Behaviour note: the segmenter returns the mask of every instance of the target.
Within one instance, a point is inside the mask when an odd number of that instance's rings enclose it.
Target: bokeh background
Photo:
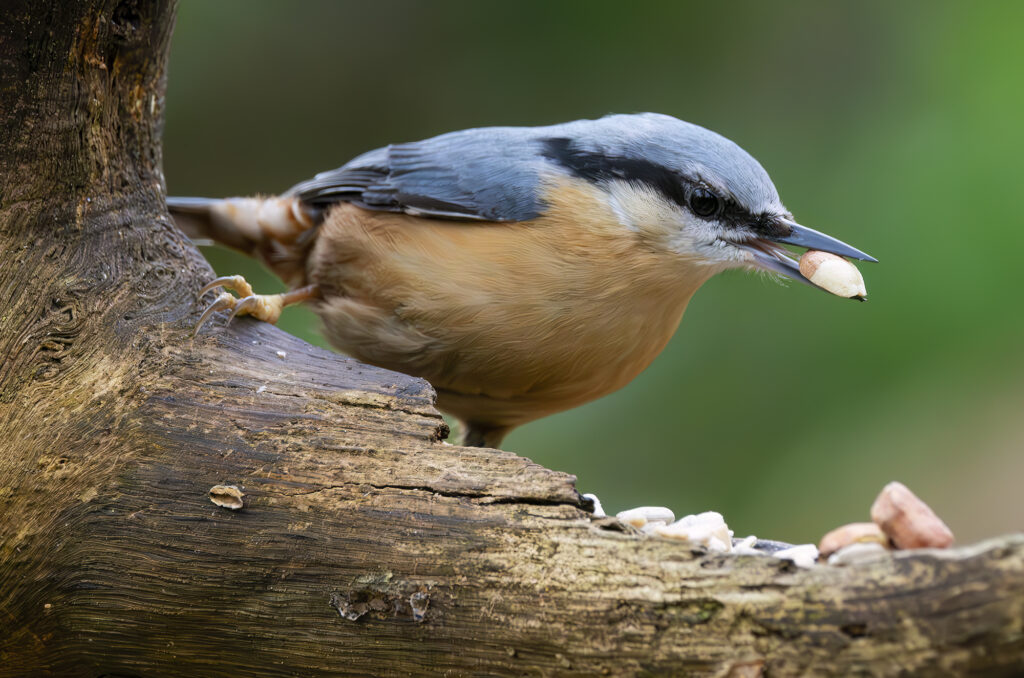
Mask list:
[[[874,254],[882,263],[862,266],[871,300],[863,305],[740,272],[720,275],[697,293],[668,349],[630,387],[590,405],[528,425],[509,436],[505,446],[546,466],[575,473],[581,491],[597,493],[611,512],[640,504],[670,505],[678,514],[718,509],[738,534],[815,542],[826,529],[864,518],[876,493],[889,479],[901,479],[937,509],[963,542],[1024,528],[1024,318],[1020,296],[1024,280],[1024,218],[1020,207],[1024,169],[1024,3],[892,2],[483,2],[182,0],[174,39],[167,102],[164,167],[171,194],[223,196],[279,191],[371,148],[473,126],[545,124],[615,112],[659,111],[701,124],[734,139],[763,163],[798,220]],[[282,288],[253,262],[216,248],[203,249],[220,273],[243,273],[265,294]],[[301,308],[286,310],[281,327],[323,346],[316,317]]]

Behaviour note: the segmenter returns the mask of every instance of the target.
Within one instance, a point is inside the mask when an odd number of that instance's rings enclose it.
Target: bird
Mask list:
[[[195,330],[221,309],[275,323],[285,306],[308,301],[321,319],[329,343],[360,361],[426,379],[436,390],[438,407],[461,422],[464,446],[499,447],[509,431],[530,421],[584,404],[625,386],[652,362],[673,335],[694,292],[715,273],[736,268],[761,270],[807,283],[787,244],[865,261],[878,260],[837,239],[796,223],[762,165],[735,143],[703,127],[662,113],[616,114],[546,126],[473,128],[369,151],[334,170],[323,172],[279,195],[220,199],[169,197],[168,207],[177,224],[191,237],[207,238],[258,258],[287,284],[287,293],[259,296],[242,276],[223,276],[204,286],[199,296],[219,287],[228,288],[203,313]]]

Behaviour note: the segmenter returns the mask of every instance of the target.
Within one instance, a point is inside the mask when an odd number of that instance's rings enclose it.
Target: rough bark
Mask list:
[[[213,273],[164,212],[159,140],[173,3],[156,0],[82,0],[73,4],[17,0],[0,15],[0,485],[0,676],[315,675],[639,675],[1014,675],[1024,662],[1024,537],[1010,537],[952,551],[903,553],[854,567],[799,570],[778,559],[711,555],[680,543],[641,536],[608,520],[593,521],[571,478],[509,453],[449,446],[428,384],[319,350],[266,325],[244,319],[188,335],[199,309],[194,294]],[[244,489],[244,509],[215,506],[207,493],[221,483]]]

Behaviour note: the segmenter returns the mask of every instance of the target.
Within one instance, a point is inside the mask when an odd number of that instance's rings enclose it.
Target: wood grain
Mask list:
[[[194,295],[213,273],[164,213],[159,145],[166,53],[175,8],[163,0],[92,0],[53,4],[14,0],[0,17],[0,456],[0,676],[657,675],[756,676],[1016,675],[1024,658],[1024,537],[1014,536],[949,551],[904,552],[857,566],[799,569],[776,559],[709,554],[677,542],[644,536],[611,520],[593,520],[570,475],[550,471],[512,453],[450,446],[429,385],[309,346],[272,327],[245,319],[210,322],[196,339],[189,335],[200,309]],[[233,510],[212,503],[208,491],[217,484],[240,487],[244,507]]]

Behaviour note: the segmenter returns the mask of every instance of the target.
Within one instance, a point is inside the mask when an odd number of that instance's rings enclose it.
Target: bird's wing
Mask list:
[[[539,128],[480,128],[451,133],[418,142],[393,145],[366,153],[337,169],[322,173],[290,189],[289,194],[315,207],[325,207],[338,202],[349,202],[368,209],[402,212],[431,217],[491,221],[523,221],[537,217],[544,210],[538,189],[541,174],[552,167],[541,154],[542,144]]]

